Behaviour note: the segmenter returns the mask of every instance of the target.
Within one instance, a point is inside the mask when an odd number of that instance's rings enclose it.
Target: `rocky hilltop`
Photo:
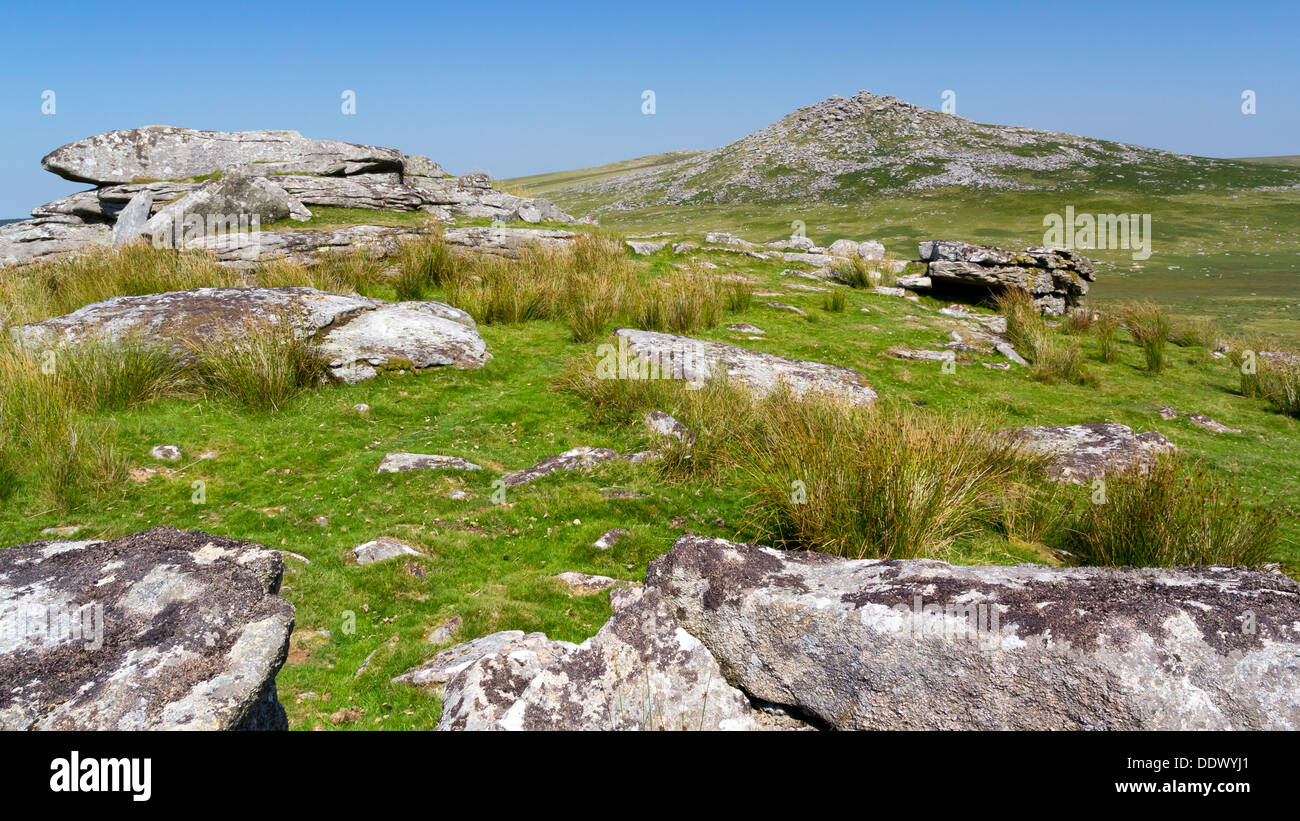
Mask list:
[[[213,132],[162,126],[109,132],[64,145],[41,159],[43,168],[66,179],[92,184],[96,187],[32,209],[32,219],[0,226],[0,266],[22,264],[106,245],[118,246],[141,237],[168,246],[214,243],[234,261],[260,255],[262,245],[303,251],[353,245],[351,235],[317,242],[310,238],[259,238],[252,242],[256,253],[233,254],[214,238],[210,223],[214,218],[240,228],[287,220],[309,221],[314,206],[406,212],[423,211],[439,223],[452,223],[458,217],[537,223],[545,221],[572,223],[577,220],[546,200],[520,197],[494,190],[486,175],[451,176],[428,157],[404,154],[396,149],[306,138],[294,131]]]
[[[1265,171],[1229,161],[1183,155],[1149,148],[1015,126],[988,125],[918,106],[896,98],[862,91],[850,98],[835,96],[797,110],[773,124],[722,147],[660,162],[648,157],[624,173],[579,176],[581,182],[548,190],[563,203],[569,196],[602,203],[596,211],[617,211],[667,205],[784,201],[851,202],[868,193],[897,193],[952,186],[992,189],[1027,189],[1093,186],[1121,179],[1144,184],[1174,184],[1183,191],[1193,189],[1228,166],[1259,178],[1259,185],[1275,182],[1279,169]],[[1294,184],[1300,175],[1284,175]]]

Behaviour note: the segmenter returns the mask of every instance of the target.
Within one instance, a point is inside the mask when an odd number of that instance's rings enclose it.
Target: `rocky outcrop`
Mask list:
[[[956,241],[937,240],[919,243],[919,256],[928,263],[926,273],[936,294],[962,296],[977,301],[1011,288],[1029,293],[1043,314],[1062,315],[1069,308],[1080,304],[1095,278],[1095,268],[1088,258],[1068,249],[1030,248],[1020,253],[989,246],[982,246]]]
[[[310,220],[312,206],[426,212],[443,224],[465,217],[527,222],[580,222],[547,200],[521,197],[495,190],[486,175],[450,176],[427,157],[403,155],[395,149],[305,138],[292,131],[219,132],[153,126],[98,135],[58,148],[42,161],[45,168],[66,178],[99,186],[32,209],[33,219],[0,228],[0,265],[16,265],[79,253],[107,243],[123,210],[132,199],[146,190],[153,197],[147,206],[136,206],[151,219],[143,231],[138,228],[138,213],[113,238],[117,246],[139,235],[167,247],[198,247],[216,254],[219,261],[235,264],[286,257],[315,263],[322,249],[365,248],[381,256],[397,252],[391,236],[419,231],[361,226],[327,235],[264,236],[246,233],[247,226],[264,227],[286,218]],[[465,238],[465,244],[514,255],[522,243],[509,234]],[[544,244],[559,238],[550,235],[538,238]]]
[[[685,536],[650,566],[646,585],[667,600],[680,626],[713,653],[728,681],[751,697],[799,709],[831,727],[850,729],[1080,730],[1300,729],[1300,678],[1294,660],[1300,649],[1300,584],[1279,574],[1224,567],[1168,569],[1059,568],[1033,565],[959,567],[936,561],[845,560],[825,554],[788,552],[723,540]]]
[[[195,345],[221,343],[250,329],[288,321],[298,336],[313,339],[333,378],[350,383],[370,378],[385,370],[416,370],[447,365],[465,368],[481,367],[490,355],[467,313],[440,302],[388,303],[355,295],[332,294],[303,287],[279,288],[207,288],[142,296],[118,297],[89,305],[63,316],[11,329],[16,339],[29,349],[93,339],[115,341],[138,338],[169,347],[179,358],[190,356]]]
[[[1096,423],[1064,426],[1030,426],[1014,430],[1009,433],[1025,451],[1047,457],[1045,468],[1048,477],[1058,481],[1082,482],[1132,470],[1148,470],[1160,455],[1178,450],[1167,438],[1153,430],[1136,435],[1128,426],[1111,423]]]
[[[641,362],[617,362],[619,366],[657,371],[657,378],[681,379],[697,386],[723,376],[759,395],[769,394],[783,384],[796,396],[817,393],[839,396],[855,404],[868,404],[876,400],[876,393],[867,385],[863,374],[849,368],[821,363],[788,359],[728,345],[661,333],[618,327],[616,332],[630,357]],[[619,360],[627,359],[620,353]]]
[[[286,657],[295,614],[292,604],[278,596],[283,568],[281,553],[249,542],[161,527],[109,542],[38,542],[0,551],[0,662],[0,690],[6,695],[0,710],[0,729],[105,730],[204,729],[288,729],[285,714],[276,696],[275,677]]]

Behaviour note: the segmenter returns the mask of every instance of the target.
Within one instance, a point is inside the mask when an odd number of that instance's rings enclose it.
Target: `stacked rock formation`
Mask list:
[[[956,241],[935,240],[919,243],[919,256],[927,265],[926,277],[914,277],[907,287],[928,288],[936,293],[977,300],[1007,289],[1018,289],[1029,293],[1044,315],[1061,315],[1069,308],[1079,305],[1096,276],[1092,261],[1072,250],[1032,247],[1020,252]]]
[[[120,245],[143,236],[161,245],[186,245],[188,241],[211,241],[213,220],[245,228],[254,218],[262,224],[287,218],[309,220],[312,206],[427,212],[440,222],[466,216],[535,223],[545,220],[575,222],[574,218],[544,199],[522,198],[492,189],[487,176],[475,174],[454,178],[426,156],[406,155],[396,149],[306,138],[294,131],[218,132],[159,126],[106,133],[64,145],[42,159],[43,168],[64,178],[96,186],[33,209],[31,219],[0,227],[0,265],[22,264],[102,246]]]

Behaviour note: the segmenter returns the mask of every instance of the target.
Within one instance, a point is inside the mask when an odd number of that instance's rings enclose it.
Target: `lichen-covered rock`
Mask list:
[[[678,379],[699,385],[722,375],[760,395],[769,394],[783,383],[796,396],[812,393],[832,394],[855,404],[868,404],[876,400],[876,393],[867,385],[863,374],[849,368],[821,363],[788,359],[724,344],[661,333],[619,327],[615,333],[624,341],[629,355],[657,369],[660,377]]]
[[[38,542],[0,551],[0,624],[25,628],[0,632],[0,691],[6,695],[0,710],[0,729],[103,730],[190,729],[288,729],[285,714],[276,697],[275,676],[286,658],[293,622],[294,606],[277,595],[284,566],[280,553],[253,543],[161,527],[107,542]]]
[[[686,536],[650,566],[646,585],[662,593],[682,626],[711,650],[729,680],[753,698],[795,707],[836,728],[871,729],[1077,730],[1300,729],[1300,584],[1280,574],[1222,567],[1165,569],[956,566],[936,561],[845,560],[825,554],[788,552],[723,540]]]
[[[117,215],[116,221],[113,226],[111,239],[113,247],[117,248],[132,242],[141,236],[145,226],[150,218],[153,202],[153,192],[146,189],[134,195],[124,208]]]
[[[573,571],[566,571],[555,576],[556,580],[562,584],[572,593],[579,595],[590,595],[607,590],[617,585],[630,586],[640,586],[640,583],[629,582],[606,576],[589,574]]]
[[[541,633],[521,634],[517,637],[502,643],[490,652],[486,652],[449,677],[442,704],[442,713],[436,729],[442,731],[465,730],[474,731],[499,729],[496,724],[506,711],[542,670],[577,647],[572,643],[552,640]]]
[[[517,641],[526,638],[522,631],[514,630],[493,633],[441,651],[431,660],[403,674],[392,679],[392,683],[401,683],[421,687],[436,687],[447,683],[451,678],[477,661],[495,653]],[[529,635],[538,636],[543,634],[536,633]]]
[[[313,341],[334,378],[350,383],[370,378],[385,370],[426,368],[449,365],[464,368],[480,368],[490,356],[470,317],[459,309],[439,302],[388,303],[355,295],[340,295],[297,286],[280,288],[206,288],[140,296],[118,297],[92,304],[67,315],[13,328],[15,339],[30,348],[91,340],[122,341],[133,337],[169,347],[179,357],[190,356],[194,345],[227,340],[255,328],[288,321],[296,334]]]
[[[1158,455],[1178,450],[1166,437],[1154,430],[1135,435],[1127,426],[1111,423],[1060,426],[1029,426],[1009,432],[1021,448],[1029,452],[1050,457],[1045,469],[1049,478],[1061,481],[1089,481],[1117,473],[1133,470],[1148,470]]]
[[[612,449],[581,446],[549,457],[528,468],[506,474],[502,479],[505,486],[517,486],[529,483],[559,470],[569,471],[589,468],[599,463],[626,458]]]
[[[148,126],[141,128],[108,132],[61,146],[42,159],[41,164],[48,171],[70,180],[102,185],[160,180],[178,180],[206,176],[233,166],[256,164],[267,173],[292,173],[330,176],[387,171],[402,171],[402,155],[398,150],[333,141],[308,139],[294,131],[213,132],[166,126]]]
[[[104,222],[88,221],[78,216],[55,215],[39,217],[0,226],[0,267],[27,264],[43,260],[64,257],[111,245],[111,224]]]

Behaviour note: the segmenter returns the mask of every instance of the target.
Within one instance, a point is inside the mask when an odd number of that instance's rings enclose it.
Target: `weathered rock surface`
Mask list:
[[[980,566],[962,567],[935,561],[850,561],[824,554],[791,552],[688,535],[650,566],[646,584],[663,595],[682,627],[712,651],[727,678],[753,698],[798,708],[832,727],[859,729],[1077,730],[1300,729],[1300,585],[1283,575],[1233,568],[1137,569]]]
[[[70,314],[12,329],[16,339],[29,347],[80,342],[95,339],[115,341],[138,338],[170,347],[179,356],[186,357],[194,344],[219,342],[246,329],[289,321],[297,334],[314,340],[333,377],[349,383],[376,376],[381,370],[416,369],[447,365],[465,368],[481,367],[490,355],[466,313],[444,303],[428,302],[387,303],[355,295],[333,294],[303,287],[276,288],[207,288],[131,297],[119,297],[88,305]]]
[[[440,651],[432,660],[392,679],[392,683],[402,683],[423,687],[435,687],[444,684],[454,676],[475,662],[499,651],[514,642],[525,638],[524,632],[515,630],[498,632],[477,638],[469,642]],[[544,636],[540,633],[535,633],[530,636]]]
[[[695,434],[676,418],[662,411],[655,410],[650,412],[644,417],[643,422],[651,431],[660,435],[674,438],[681,442],[689,444],[694,442],[696,438]]]
[[[701,384],[723,375],[760,395],[766,395],[784,383],[794,395],[801,396],[807,393],[824,393],[840,396],[855,404],[867,404],[875,400],[876,394],[867,384],[862,374],[852,369],[821,363],[787,359],[728,345],[654,332],[618,327],[616,334],[624,340],[631,355],[657,366],[660,376]]]
[[[73,254],[111,245],[111,226],[104,222],[87,222],[76,216],[46,216],[0,226],[0,266],[21,265]]]
[[[613,528],[608,530],[604,533],[593,543],[593,547],[600,550],[609,550],[625,537],[629,532],[621,528]]]
[[[202,177],[232,166],[258,164],[268,173],[292,173],[330,176],[387,171],[402,171],[402,155],[398,150],[333,141],[308,139],[293,131],[213,132],[163,126],[147,126],[142,128],[109,132],[61,146],[42,159],[41,164],[48,171],[71,180],[101,185],[156,180],[173,180]]]
[[[573,593],[579,595],[591,595],[608,589],[617,585],[630,586],[640,586],[640,583],[634,583],[606,576],[589,574],[573,571],[566,571],[555,576],[556,579]]]
[[[1010,432],[1015,440],[1028,452],[1051,456],[1045,468],[1049,477],[1056,480],[1078,482],[1089,481],[1125,471],[1149,469],[1159,455],[1178,450],[1167,438],[1154,430],[1135,435],[1129,427],[1112,423],[1061,426],[1029,426]]]
[[[101,730],[204,729],[288,729],[285,714],[276,696],[275,677],[286,657],[293,624],[294,606],[277,595],[284,566],[279,552],[248,542],[161,527],[108,542],[37,542],[0,551],[0,624],[22,628],[0,632],[0,690],[6,694],[0,710],[0,729]]]
[[[679,626],[665,600],[655,590],[625,589],[610,597],[615,613],[596,635],[577,646],[548,640],[543,634],[495,634],[455,649],[423,675],[429,680],[456,666],[447,681],[440,729],[550,730],[759,729],[746,696],[728,684],[708,650]],[[408,679],[416,684],[417,670]]]
[[[1080,304],[1095,276],[1095,268],[1088,258],[1072,250],[1035,247],[1019,252],[955,241],[936,240],[919,243],[919,256],[928,264],[926,273],[934,290],[980,299],[1007,289],[1017,289],[1030,294],[1042,312],[1049,315],[1062,315],[1069,308]]]
[[[377,473],[393,473],[417,470],[444,469],[467,470],[474,471],[482,469],[479,465],[459,457],[401,452],[387,453],[377,469]]]

